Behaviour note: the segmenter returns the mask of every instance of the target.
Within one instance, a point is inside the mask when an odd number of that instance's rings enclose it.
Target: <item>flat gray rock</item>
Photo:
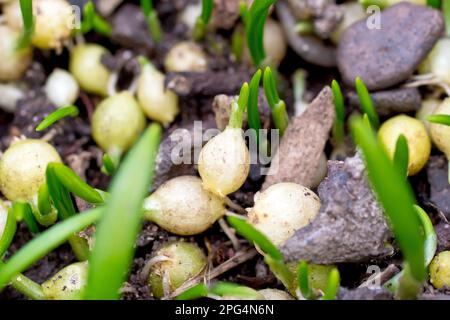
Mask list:
[[[420,63],[427,55],[444,31],[444,21],[442,15],[439,11],[426,6],[412,4],[408,2],[402,2],[383,11],[380,18],[381,24],[381,29],[369,29],[366,20],[355,23],[345,31],[339,43],[337,57],[339,69],[346,84],[353,87],[355,78],[359,76],[365,83],[369,90],[378,90],[390,87],[407,80],[417,68]]]
[[[428,181],[430,185],[430,199],[433,204],[450,220],[450,185],[448,181],[448,177],[447,173],[448,167],[448,162],[445,156],[432,156],[427,166]]]
[[[322,207],[316,219],[309,225],[298,231],[280,248],[287,261],[305,260],[317,264],[329,264],[349,262],[361,262],[386,255],[390,252],[385,246],[391,235],[382,210],[368,184],[366,176],[364,162],[359,154],[352,158],[347,158],[345,162],[329,161],[329,174],[319,187],[319,196],[322,202]]]

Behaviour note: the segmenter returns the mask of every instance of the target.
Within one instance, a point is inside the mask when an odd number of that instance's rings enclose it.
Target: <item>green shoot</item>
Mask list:
[[[244,53],[244,37],[242,29],[243,28],[237,27],[233,33],[232,35],[231,42],[231,50],[236,61],[239,62],[241,61],[243,53]]]
[[[243,116],[248,104],[249,96],[249,92],[250,92],[248,83],[244,83],[240,91],[240,94],[237,102],[233,101],[231,105],[231,113],[230,117],[229,124],[228,126],[232,128],[238,128],[238,129],[242,128],[243,124]]]
[[[243,218],[239,218],[235,216],[228,216],[227,218],[228,222],[236,231],[239,234],[256,245],[265,253],[271,257],[275,260],[283,260],[283,257],[281,253],[273,243],[263,234],[257,230]]]
[[[39,189],[38,194],[38,209],[40,213],[40,214],[45,215],[49,214],[52,212],[51,199],[49,191],[48,186],[45,182]]]
[[[286,109],[286,105],[284,101],[280,99],[277,88],[277,84],[274,77],[271,68],[267,67],[264,72],[263,81],[264,88],[267,100],[272,113],[273,120],[276,128],[280,130],[280,136],[283,136],[289,124],[289,118]]]
[[[450,126],[450,115],[446,115],[442,114],[443,115],[430,115],[426,118],[428,122],[439,124]]]
[[[261,0],[257,1],[254,1],[248,12],[247,18],[245,18],[246,24],[246,34],[248,47],[255,66],[261,66],[264,61],[266,57],[263,40],[265,22],[268,16],[270,7],[275,4],[277,0]]]
[[[255,290],[251,288],[233,283],[225,282],[217,282],[211,289],[211,293],[221,297],[225,296],[235,298],[239,298],[253,300],[260,300],[262,295]]]
[[[335,268],[330,272],[327,285],[324,294],[321,299],[322,300],[335,300],[340,286],[340,276],[339,272],[337,268]]]
[[[367,168],[369,179],[379,200],[382,205],[389,220],[399,245],[407,261],[411,268],[411,273],[417,281],[422,281],[425,277],[424,252],[424,239],[421,230],[421,225],[414,208],[415,198],[411,187],[403,175],[390,160],[383,148],[378,142],[371,128],[366,125],[360,117],[351,118],[351,123],[352,133],[355,141],[363,152]]]
[[[93,30],[103,36],[110,37],[112,33],[112,26],[108,22],[98,15],[95,9],[95,6],[92,1],[88,1],[83,9],[83,20],[81,24],[81,33],[85,34]]]
[[[290,269],[283,259],[275,259],[269,255],[264,256],[264,260],[274,274],[283,284],[293,296],[296,296],[296,290],[295,275]]]
[[[258,70],[251,79],[249,88],[248,109],[247,111],[248,115],[248,121],[249,127],[253,130],[257,140],[258,144],[260,139],[259,133],[262,128],[259,110],[258,106],[259,90],[260,80],[261,82],[262,71]]]
[[[294,97],[295,105],[296,116],[303,114],[306,110],[309,104],[308,103],[304,101],[304,97],[306,89],[307,83],[306,81],[307,75],[306,71],[302,69],[297,69],[292,77]]]
[[[11,280],[10,285],[16,290],[24,295],[28,298],[34,300],[45,300],[46,298],[42,289],[42,286],[23,275],[19,274],[20,275],[14,276]],[[0,269],[4,264],[0,259]]]
[[[133,257],[135,242],[143,216],[142,203],[152,183],[154,173],[155,159],[158,151],[161,135],[161,126],[152,123],[137,143],[129,152],[111,184],[110,192],[111,196],[108,200],[104,209],[105,213],[97,228],[95,245],[90,259],[86,299],[119,299],[119,291],[125,280]],[[128,192],[133,189],[132,193]]]
[[[425,249],[424,253],[425,259],[425,266],[428,266],[431,262],[436,252],[437,248],[437,236],[433,225],[427,213],[419,206],[415,205],[414,207],[418,215],[421,222],[425,237],[425,243],[424,245]]]
[[[90,186],[86,183],[74,172],[68,167],[60,163],[51,163],[48,170],[52,170],[61,183],[69,192],[91,204],[99,204],[103,203],[103,199],[99,192]]]
[[[103,212],[103,209],[93,209],[77,215],[71,218],[61,222],[47,230],[29,242],[13,255],[6,264],[0,267],[0,291],[10,282],[12,278],[22,272],[42,258],[47,254],[67,241],[74,233],[79,232],[97,221],[101,216]]]
[[[79,113],[78,107],[74,106],[66,106],[61,108],[60,108],[53,112],[48,116],[37,126],[36,131],[40,132],[46,129],[58,121],[66,117],[77,117]]]
[[[444,17],[446,29],[446,32],[447,36],[450,36],[450,1],[446,0],[442,1],[442,9]]]
[[[117,165],[109,154],[105,153],[103,157],[103,161],[102,172],[110,176],[113,176],[115,173],[117,169]]]
[[[363,113],[367,114],[372,125],[376,130],[379,127],[380,123],[378,115],[375,108],[371,97],[364,83],[361,79],[362,78],[357,77],[355,82],[356,86],[357,93],[360,101],[361,108],[363,112]]]
[[[39,227],[33,214],[31,206],[27,203],[15,201],[12,205],[12,209],[11,207],[12,212],[15,217],[20,217],[24,221],[31,233],[35,235],[40,233]]]
[[[340,144],[344,142],[345,132],[345,110],[344,99],[339,83],[335,80],[333,80],[331,85],[332,89],[336,113],[336,119],[334,123],[332,133],[333,131],[333,139],[335,143]]]
[[[408,144],[406,138],[403,134],[401,134],[398,139],[396,143],[396,147],[393,160],[394,164],[397,168],[403,175],[406,178],[408,175],[409,152]]]
[[[152,0],[141,0],[140,3],[141,4],[141,8],[147,20],[148,27],[151,35],[155,43],[160,43],[162,39],[163,35],[163,34],[160,22],[158,16],[157,12],[154,8]]]
[[[33,14],[33,0],[20,0],[20,5],[22,16],[23,28],[17,47],[19,50],[27,48],[31,46],[32,39],[34,31],[35,22]]]
[[[312,300],[316,298],[309,284],[309,278],[308,263],[305,261],[301,261],[298,266],[297,273],[298,288],[299,288],[301,293],[304,298],[308,300]]]
[[[362,6],[366,7],[366,8],[373,5],[377,6],[381,9],[385,9],[389,4],[388,0],[359,0]]]
[[[9,209],[6,224],[5,224],[3,232],[0,237],[0,259],[8,249],[15,235],[17,227],[16,219],[14,214],[11,209]]]
[[[202,11],[196,22],[193,33],[193,36],[194,40],[199,41],[203,39],[206,33],[207,27],[210,21],[212,15],[214,3],[214,0],[202,0]]]
[[[427,0],[427,5],[431,7],[436,9],[440,9],[441,7],[441,1],[439,0]]]
[[[249,17],[249,10],[247,6],[247,2],[245,0],[241,0],[239,4],[239,11],[241,19],[245,25],[246,24],[247,24]]]
[[[179,300],[183,301],[190,300],[195,300],[201,298],[207,297],[208,295],[208,288],[204,283],[200,283],[187,290],[175,298],[175,300]]]

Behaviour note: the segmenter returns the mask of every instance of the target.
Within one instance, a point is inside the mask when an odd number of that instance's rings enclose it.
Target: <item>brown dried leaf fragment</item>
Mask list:
[[[391,235],[383,211],[369,186],[365,171],[365,166],[361,157],[358,153],[354,158],[346,158],[345,162],[329,161],[329,175],[319,187],[319,193],[322,203],[321,209],[316,219],[308,226],[297,231],[283,246],[281,250],[288,261],[306,260],[318,264],[331,264],[349,262],[360,262],[387,255],[389,251],[385,245]]]
[[[281,182],[293,182],[309,188],[313,186],[319,164],[320,158],[324,150],[332,126],[335,118],[335,109],[331,89],[327,85],[319,94],[302,115],[297,117],[292,118],[290,123],[282,139],[278,150],[274,158],[266,180],[263,186],[263,190],[274,184]]]

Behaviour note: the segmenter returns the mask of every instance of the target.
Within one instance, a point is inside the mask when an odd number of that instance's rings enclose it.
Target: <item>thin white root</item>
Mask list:
[[[226,219],[221,218],[219,221],[219,224],[222,229],[231,242],[235,251],[238,251],[240,247],[239,239],[237,238],[233,229],[229,227],[225,220]]]
[[[148,260],[139,274],[139,279],[143,282],[147,280],[148,278],[152,267],[157,264],[163,262],[172,260],[170,258],[166,256],[160,255],[161,256],[156,256],[149,260]]]
[[[234,210],[243,214],[247,214],[247,212],[244,208],[237,204],[232,201],[229,197],[225,196],[224,199],[227,206]]]
[[[170,279],[169,275],[168,270],[164,270],[163,274],[162,275],[162,282],[164,297],[168,297],[169,296],[171,291],[170,287],[171,287],[170,283]]]
[[[446,93],[449,97],[450,95],[450,86],[441,79],[440,78],[435,76],[431,77],[427,77],[419,78],[418,79],[417,76],[413,78],[413,81],[408,83],[403,86],[406,88],[411,88],[430,85],[433,86],[438,86],[442,88]]]
[[[110,76],[108,82],[107,90],[109,96],[113,96],[117,94],[117,90],[116,88],[118,81],[118,74],[117,72],[113,72]]]

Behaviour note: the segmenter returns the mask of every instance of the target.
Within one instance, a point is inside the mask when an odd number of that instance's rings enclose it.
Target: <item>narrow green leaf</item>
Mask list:
[[[428,266],[430,264],[436,253],[437,247],[437,236],[433,225],[427,213],[419,206],[415,205],[414,207],[419,217],[424,231],[425,237],[424,251],[425,261],[425,266]]]
[[[118,299],[120,295],[119,291],[127,277],[133,256],[135,242],[142,219],[143,212],[142,207],[143,201],[152,183],[154,173],[155,159],[158,151],[161,135],[161,126],[152,123],[137,143],[129,152],[111,184],[110,191],[110,197],[106,204],[105,213],[97,228],[95,245],[89,261],[90,265],[86,295],[87,299]]]
[[[84,34],[93,30],[103,36],[110,37],[112,33],[112,26],[104,19],[99,15],[96,12],[95,6],[92,1],[86,3],[83,9],[83,20],[81,24],[81,32]]]
[[[324,294],[321,300],[335,300],[340,286],[340,276],[339,271],[335,268],[330,272],[327,285]]]
[[[334,140],[338,143],[342,143],[344,139],[345,135],[344,128],[345,130],[345,111],[344,98],[339,83],[335,80],[333,80],[331,85],[332,89],[334,102],[336,113],[336,117],[333,128],[333,136]]]
[[[40,230],[35,218],[33,214],[31,206],[27,203],[16,201],[12,203],[12,207],[13,215],[17,217],[22,217],[23,220],[27,226],[31,233],[36,234],[40,233]]]
[[[142,11],[146,17],[149,30],[152,37],[155,43],[159,43],[162,39],[163,32],[162,31],[161,25],[156,11],[154,8],[152,0],[141,0],[140,2]]]
[[[380,123],[378,115],[373,103],[372,99],[367,89],[367,88],[361,78],[357,77],[355,82],[356,86],[357,93],[360,101],[360,103],[363,113],[367,114],[373,127],[376,129],[379,127]]]
[[[439,0],[427,0],[427,5],[431,7],[436,9],[440,9],[441,7],[441,1]]]
[[[260,0],[258,1],[254,1],[248,12],[248,15],[246,19],[246,30],[247,42],[250,53],[254,63],[257,66],[261,66],[266,56],[263,42],[264,28],[265,22],[268,16],[270,7],[278,0]]]
[[[351,120],[352,133],[355,141],[363,152],[367,168],[369,179],[379,200],[383,207],[388,218],[392,225],[393,231],[400,247],[406,259],[411,266],[412,273],[418,281],[422,281],[425,277],[424,252],[424,240],[421,230],[421,225],[418,217],[413,207],[416,202],[412,189],[402,173],[397,170],[385,152],[382,146],[380,146],[372,130],[358,117],[353,117]]]
[[[246,26],[248,20],[249,14],[249,10],[247,5],[247,1],[245,0],[241,0],[239,4],[239,12],[241,19]]]
[[[40,132],[46,129],[58,121],[62,119],[70,116],[71,117],[77,117],[79,113],[78,107],[74,106],[66,106],[61,108],[60,108],[53,112],[48,116],[37,126],[36,131]]]
[[[294,296],[296,295],[296,289],[297,285],[295,282],[295,274],[292,272],[283,259],[275,259],[269,255],[264,256],[264,260],[276,277],[282,282],[286,289],[288,289],[290,293]]]
[[[51,163],[49,165],[60,182],[66,189],[76,196],[84,200],[89,203],[94,204],[99,204],[103,203],[103,199],[99,192],[90,186],[85,182],[71,169],[63,164],[59,163]]]
[[[259,69],[252,78],[250,82],[249,88],[248,109],[248,119],[249,127],[254,130],[259,139],[259,131],[262,127],[258,105],[259,95],[259,87],[262,75],[262,71]]]
[[[198,18],[195,25],[193,32],[193,36],[196,41],[202,40],[204,36],[205,36],[207,27],[210,21],[212,15],[214,3],[214,0],[202,0],[202,9],[201,14]]]
[[[73,234],[82,230],[94,223],[100,218],[103,212],[103,209],[93,209],[79,214],[56,225],[47,230],[29,242],[11,257],[7,263],[3,266],[0,266],[0,292],[13,277],[24,271],[47,254],[61,245],[69,239]]]
[[[187,290],[175,298],[175,300],[185,301],[188,300],[195,300],[209,296],[208,295],[208,288],[204,283],[200,283]]]
[[[17,224],[14,213],[13,214],[12,209],[9,209],[7,214],[7,218],[5,226],[4,225],[4,230],[0,230],[0,260],[8,249],[13,240],[14,237],[16,232],[17,226]]]
[[[303,297],[308,300],[311,300],[315,298],[309,284],[309,278],[308,263],[305,261],[301,261],[298,266],[297,273],[298,286]]]
[[[428,121],[433,123],[445,125],[450,126],[450,115],[447,115],[444,114],[440,115],[430,115],[426,118],[427,120]]]
[[[396,147],[393,159],[394,164],[397,168],[402,174],[405,178],[408,176],[409,152],[408,143],[406,138],[402,133],[398,138],[396,143]]]
[[[276,128],[280,130],[280,136],[283,136],[285,131],[289,124],[289,118],[286,110],[286,106],[284,101],[280,99],[277,88],[277,84],[274,76],[271,69],[267,67],[264,72],[263,79],[263,84],[267,100],[272,113],[273,120]]]
[[[450,1],[446,0],[442,1],[442,9],[444,17],[446,29],[446,32],[447,36],[450,36]]]
[[[238,101],[233,101],[231,105],[231,113],[229,121],[229,127],[234,128],[242,128],[243,124],[243,117],[244,113],[247,108],[249,97],[249,87],[248,83],[244,83],[240,91],[240,95],[239,96]]]
[[[103,157],[103,164],[102,171],[108,175],[111,176],[113,176],[117,170],[116,165],[113,160],[109,155],[110,154],[105,153]]]
[[[35,23],[33,13],[33,4],[32,0],[20,0],[20,7],[22,15],[23,28],[17,47],[19,50],[27,48],[31,46],[32,39],[34,31],[34,25]]]
[[[221,297],[224,296],[238,298],[256,300],[260,300],[263,296],[255,290],[251,288],[233,283],[225,282],[217,282],[211,289],[211,293]]]
[[[254,243],[264,252],[270,256],[275,260],[283,260],[283,257],[281,253],[273,243],[264,235],[245,220],[245,219],[234,216],[228,216],[227,219],[229,223],[236,231],[239,234],[248,240]]]

